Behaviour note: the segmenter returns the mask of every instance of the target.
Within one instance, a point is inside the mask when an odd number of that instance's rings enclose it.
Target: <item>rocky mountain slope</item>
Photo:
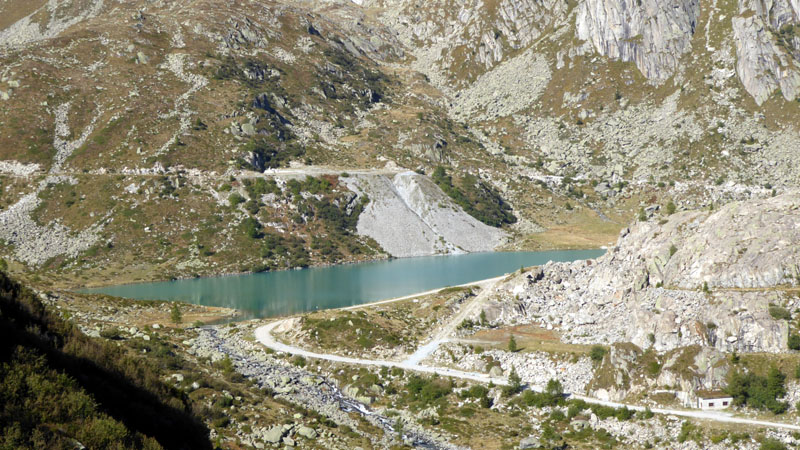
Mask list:
[[[796,0],[323,0],[197,1],[6,0],[0,8],[0,267],[43,289],[299,267],[379,258],[471,251],[611,246],[599,260],[549,265],[510,276],[491,294],[485,317],[473,317],[429,357],[444,366],[483,371],[542,385],[557,377],[574,392],[659,405],[654,396],[721,388],[732,373],[756,373],[774,363],[791,375],[799,362],[786,348],[798,346],[800,165],[800,8]],[[206,434],[227,446],[388,447],[405,443],[447,448],[489,439],[508,447],[580,441],[589,448],[621,441],[695,449],[707,442],[675,419],[631,421],[631,410],[603,410],[491,386],[469,386],[407,373],[316,362],[267,351],[251,341],[254,323],[197,328],[163,327],[166,309],[104,298],[42,295],[55,309],[106,342],[100,347],[153,364],[151,386],[182,411],[187,425],[214,428]],[[444,309],[420,302],[421,327],[403,330],[421,343]],[[132,447],[152,435],[166,442],[175,437],[133,425],[127,411],[112,411],[128,428]],[[723,432],[709,448],[760,444]],[[505,351],[515,330],[524,331],[525,351]],[[394,317],[386,306],[376,312],[376,326]],[[786,401],[800,399],[796,375]],[[460,339],[473,331],[485,341]]]
[[[578,390],[602,399],[620,400],[645,398],[661,391],[687,407],[692,405],[698,390],[719,390],[727,387],[732,373],[740,371],[738,354],[755,354],[774,365],[782,359],[793,360],[799,338],[796,314],[800,305],[800,256],[796,243],[800,241],[797,215],[800,202],[797,190],[766,199],[732,202],[718,209],[645,216],[621,232],[618,243],[599,259],[569,263],[552,263],[507,277],[482,310],[486,318],[470,317],[471,321],[508,329],[531,326],[557,334],[562,345],[608,345],[597,357],[600,364],[589,371],[584,370]],[[547,372],[526,356],[500,355],[505,371],[515,366],[534,379]],[[476,339],[466,328],[466,342]],[[565,377],[571,383],[577,371]],[[456,345],[451,351],[465,351]],[[448,360],[443,352],[438,358]]]
[[[693,345],[709,346],[724,352],[779,352],[787,350],[787,338],[792,324],[774,309],[793,311],[798,305],[797,287],[800,283],[797,216],[800,196],[794,191],[774,198],[731,203],[715,211],[675,213],[657,222],[657,217],[623,230],[617,244],[596,261],[549,264],[536,273],[517,276],[507,284],[507,290],[498,300],[493,314],[503,322],[533,321],[562,330],[565,341],[579,343],[602,343],[631,342],[642,348],[652,348],[660,352]]]
[[[793,2],[579,0],[572,2],[515,0],[460,2],[438,0],[421,4],[407,0],[216,2],[18,2],[4,2],[0,24],[0,194],[3,253],[20,275],[58,283],[78,276],[109,282],[228,272],[380,257],[494,248],[507,235],[507,248],[549,248],[575,245],[571,236],[593,234],[588,245],[605,245],[640,208],[673,201],[680,210],[766,196],[797,186],[800,176],[795,162],[800,119],[798,9]],[[409,169],[429,174],[442,165],[458,180],[492,188],[511,206],[518,221],[490,231],[469,218],[452,219],[434,195],[420,197],[410,210],[432,212],[419,220],[409,215],[409,238],[392,244],[378,235],[380,203],[363,205],[367,214],[323,252],[312,236],[327,225],[320,214],[307,214],[308,192],[278,202],[243,185],[252,173],[294,165],[301,174],[332,176],[361,169],[381,171],[388,165],[397,173]],[[324,197],[337,205],[356,194],[354,184],[333,182],[333,191]],[[441,225],[459,222],[471,233],[462,242],[445,235]],[[287,241],[254,246],[247,234],[284,237]],[[252,249],[266,247],[282,261],[253,255]],[[223,209],[234,191],[246,201]],[[402,202],[395,202],[399,216],[409,214]],[[227,236],[222,244],[209,242],[212,235]],[[134,261],[134,274],[119,276]]]

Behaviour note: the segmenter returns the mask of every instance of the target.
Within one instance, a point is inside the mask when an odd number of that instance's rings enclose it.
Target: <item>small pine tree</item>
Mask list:
[[[508,346],[508,350],[513,353],[514,352],[518,351],[517,344],[513,335],[511,335],[509,339]]]
[[[488,323],[485,311],[486,310],[482,310],[480,314],[480,322],[481,326],[487,326],[488,324]]]
[[[665,209],[667,214],[670,215],[674,214],[676,211],[676,206],[673,201],[669,201],[666,206]]]
[[[640,209],[638,215],[638,220],[643,222],[646,221],[647,221],[647,215],[643,207],[641,208]]]
[[[231,359],[227,356],[223,359],[219,360],[217,364],[220,369],[224,374],[228,375],[232,373],[233,373],[234,369],[233,363]]]
[[[512,366],[511,370],[508,377],[509,387],[513,393],[517,393],[521,391],[522,382],[521,378],[514,367]]]
[[[403,431],[404,422],[402,418],[398,417],[395,422],[393,427],[396,432],[398,433],[398,435],[402,437]]]
[[[564,392],[563,387],[559,380],[555,379],[550,379],[547,384],[544,392],[552,397],[562,397]]]
[[[170,317],[171,315],[171,321],[175,324],[180,324],[182,321],[182,312],[178,304],[176,303],[172,305]]]

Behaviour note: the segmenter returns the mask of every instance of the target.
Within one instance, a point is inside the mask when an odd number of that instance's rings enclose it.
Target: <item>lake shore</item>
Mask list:
[[[134,284],[82,290],[81,293],[95,293],[140,300],[170,300],[237,309],[241,311],[243,318],[277,317],[312,311],[350,307],[405,298],[451,286],[467,285],[507,274],[520,268],[545,264],[549,261],[571,261],[599,257],[604,250],[584,251],[476,253],[456,255],[393,259],[388,261],[333,266],[292,271],[269,272],[247,275],[192,279],[167,282]]]

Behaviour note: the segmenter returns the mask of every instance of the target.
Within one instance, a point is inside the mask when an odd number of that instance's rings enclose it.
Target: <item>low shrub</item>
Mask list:
[[[596,362],[601,362],[603,359],[606,353],[606,349],[604,347],[597,345],[593,346],[592,345],[591,351],[590,349],[589,355],[592,360]]]

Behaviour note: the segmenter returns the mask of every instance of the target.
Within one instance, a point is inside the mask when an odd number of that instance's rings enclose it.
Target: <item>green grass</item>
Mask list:
[[[303,319],[303,329],[312,333],[317,344],[325,348],[350,349],[371,349],[379,345],[386,347],[395,347],[402,343],[403,339],[400,334],[381,326],[374,321],[356,314],[349,313],[332,319],[315,319],[307,317]]]

